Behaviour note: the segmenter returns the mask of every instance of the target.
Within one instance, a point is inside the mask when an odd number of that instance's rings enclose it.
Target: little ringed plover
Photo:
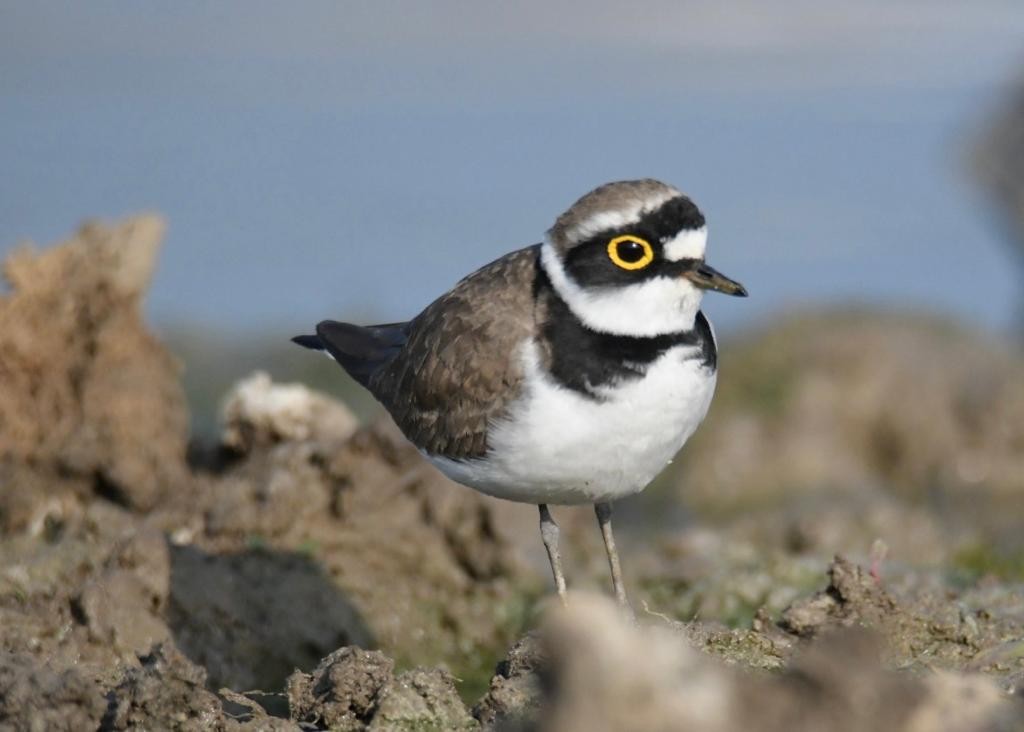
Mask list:
[[[559,594],[564,602],[565,584],[558,547],[558,530],[547,504],[594,504],[608,555],[615,595],[625,605],[626,596],[610,523],[612,501],[642,491],[686,442],[707,413],[716,382],[717,352],[713,330],[699,307],[705,290],[746,297],[745,287],[705,264],[706,222],[696,204],[676,188],[651,179],[612,182],[587,193],[558,218],[542,243],[511,252],[470,274],[408,322],[362,326],[328,320],[318,323],[315,334],[292,339],[302,346],[326,352],[382,403],[404,434],[426,458],[451,479],[489,495],[539,505],[541,533]]]

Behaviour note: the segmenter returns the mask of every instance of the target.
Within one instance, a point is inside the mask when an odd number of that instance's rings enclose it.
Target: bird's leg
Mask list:
[[[559,530],[558,526],[551,515],[546,504],[539,504],[540,518],[540,529],[543,542],[547,551],[552,570],[557,591],[562,604],[566,605],[566,585],[562,569],[558,544]]]
[[[616,598],[620,605],[625,608],[629,608],[624,586],[619,559],[615,545],[611,524],[612,507],[610,503],[596,503],[595,510],[605,545],[612,577],[613,586]]]

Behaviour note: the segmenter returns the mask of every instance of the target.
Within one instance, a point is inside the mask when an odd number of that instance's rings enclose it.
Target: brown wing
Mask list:
[[[539,266],[539,245],[512,252],[469,275],[410,322],[407,342],[397,356],[371,376],[370,389],[386,407],[406,436],[429,453],[452,458],[481,457],[487,450],[487,423],[501,412],[516,392],[523,373],[514,349],[534,331],[534,288]]]

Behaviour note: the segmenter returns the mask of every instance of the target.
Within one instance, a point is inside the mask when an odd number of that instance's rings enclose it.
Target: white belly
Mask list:
[[[485,458],[463,461],[427,456],[442,472],[455,481],[500,498],[529,503],[573,504],[611,501],[643,490],[675,455],[706,415],[715,388],[716,372],[703,366],[694,346],[673,347],[652,364],[644,376],[600,392],[606,399],[599,401],[559,385],[539,367],[533,342],[524,344],[525,375],[522,396],[510,406],[507,418],[492,424],[488,437],[490,449]]]

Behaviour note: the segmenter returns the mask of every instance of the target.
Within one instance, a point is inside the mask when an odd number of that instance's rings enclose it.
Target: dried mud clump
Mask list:
[[[114,226],[89,224],[61,245],[39,253],[27,245],[10,254],[3,269],[11,291],[0,297],[0,481],[6,489],[0,493],[0,531],[42,525],[48,512],[59,515],[66,508],[69,495],[80,499],[98,493],[132,508],[150,509],[182,479],[187,435],[187,409],[178,377],[179,365],[144,327],[140,307],[154,267],[164,226],[157,217],[141,216]]]
[[[128,668],[123,679],[109,694],[109,706],[103,721],[104,727],[111,730],[142,729],[185,729],[194,728],[213,729],[223,723],[223,710],[217,697],[205,689],[206,675],[202,668],[193,664],[171,644],[160,644],[141,658],[139,668]]]
[[[312,390],[301,384],[275,384],[266,372],[256,372],[236,384],[226,396],[221,412],[223,426],[222,443],[225,448],[240,454],[248,453],[259,447],[264,448],[283,441],[311,441],[340,444],[351,437],[358,427],[358,420],[344,405]]]
[[[540,676],[549,663],[539,634],[531,632],[515,643],[504,660],[499,663],[486,693],[474,707],[472,711],[474,717],[486,728],[496,727],[504,729],[526,728],[536,724],[542,690]]]
[[[357,648],[342,648],[326,657],[312,674],[295,673],[288,681],[288,693],[292,720],[311,728],[360,732],[364,730],[477,730],[477,724],[468,713],[457,692],[451,675],[439,669],[415,669],[394,675],[394,661],[379,652],[363,651]]]
[[[293,720],[322,725],[332,729],[363,729],[372,717],[393,678],[394,662],[378,651],[366,651],[356,648],[342,648],[323,659],[312,674],[295,673],[288,681],[290,710]]]
[[[789,607],[782,615],[781,625],[786,630],[800,637],[812,637],[826,628],[864,624],[878,625],[893,619],[899,609],[896,603],[882,587],[878,579],[845,559],[838,557],[829,568],[829,585],[825,590],[798,601]]]

